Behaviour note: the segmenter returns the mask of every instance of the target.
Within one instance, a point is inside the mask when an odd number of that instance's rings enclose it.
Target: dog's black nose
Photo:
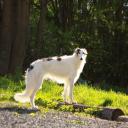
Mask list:
[[[83,60],[83,58],[80,58],[80,60]]]

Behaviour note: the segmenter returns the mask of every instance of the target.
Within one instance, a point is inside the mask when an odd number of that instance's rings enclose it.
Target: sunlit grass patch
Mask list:
[[[125,93],[121,92],[116,92],[111,89],[106,91],[99,88],[101,87],[92,87],[86,84],[76,84],[74,88],[74,99],[79,103],[80,103],[91,107],[93,108],[87,109],[86,108],[85,113],[93,115],[93,113],[95,113],[97,109],[92,107],[109,107],[118,108],[119,108],[123,110],[127,115],[128,113],[128,97]],[[42,86],[42,87],[38,92],[36,96],[35,103],[39,106],[40,110],[41,108],[56,109],[58,102],[62,102],[63,100],[61,96],[61,95],[63,91],[63,87],[61,84],[61,86],[53,82],[49,81],[45,81]],[[24,81],[18,81],[16,82],[6,77],[0,77],[0,103],[6,101],[10,102],[10,101],[15,103],[13,97],[16,92],[21,92],[25,87]],[[65,106],[61,106],[56,110],[73,112],[73,107],[71,106],[67,106],[63,105]],[[30,105],[29,104],[25,104],[28,105],[25,107],[30,107]],[[20,102],[19,104],[20,108],[22,105]]]
[[[74,94],[77,101],[83,104],[89,105],[90,106],[94,106],[94,107],[98,106],[107,107],[105,106],[113,107],[118,108],[116,107],[123,109],[127,114],[128,112],[128,96],[126,94],[122,93],[115,92],[111,90],[109,91],[105,91],[97,88],[91,87],[87,85],[79,85],[75,87]]]

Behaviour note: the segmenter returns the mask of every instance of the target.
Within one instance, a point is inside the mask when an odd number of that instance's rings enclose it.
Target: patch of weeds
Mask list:
[[[14,112],[15,117],[19,117],[19,113],[18,112]]]
[[[11,75],[8,74],[7,78],[15,81],[15,82],[19,82],[19,81],[24,79],[24,77],[22,73],[18,68],[15,73],[13,75],[9,74]]]
[[[6,77],[0,77],[0,89],[1,89],[5,91],[7,91],[5,90],[15,92],[21,90],[25,88],[25,84],[24,81],[20,80],[18,81],[14,81],[14,80],[10,78],[9,80],[9,78],[5,76]]]
[[[41,113],[45,113],[49,112],[49,109],[47,108],[41,107],[39,108],[41,112]]]
[[[51,110],[49,108],[45,108],[40,106],[39,109],[39,111],[40,109],[39,114],[42,114],[40,115],[44,118],[46,118],[46,113],[47,113]]]
[[[50,99],[53,100],[51,101],[57,102],[60,103],[58,102],[63,102],[63,101],[62,97],[54,97]]]
[[[11,101],[15,101],[14,98],[14,96],[12,96],[8,99]]]
[[[105,106],[103,107],[107,106],[111,106],[113,102],[111,99],[105,99],[105,101],[99,106]]]
[[[64,105],[59,108],[60,111],[69,112],[73,112],[74,110],[72,106],[73,105],[67,106],[68,105]]]
[[[87,125],[87,122],[79,120],[68,120],[67,123],[72,124],[73,124],[86,125]]]
[[[48,103],[47,106],[49,108],[56,108],[57,104],[57,102],[54,102],[52,101]]]
[[[85,113],[89,115],[96,116],[100,116],[100,109],[96,108],[89,108],[85,110]]]
[[[37,113],[34,112],[30,113],[30,115],[34,117],[36,114]]]
[[[2,101],[9,100],[12,95],[12,92],[11,91],[7,91],[7,92],[3,90],[0,90],[0,101]]]
[[[97,109],[93,110],[90,114],[96,117],[101,117],[101,109]]]
[[[45,107],[47,107],[48,101],[47,100],[43,100],[40,98],[38,98],[35,102],[35,104]]]

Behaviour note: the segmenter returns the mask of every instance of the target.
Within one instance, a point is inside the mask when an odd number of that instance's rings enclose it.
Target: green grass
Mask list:
[[[101,89],[100,90],[100,85],[97,87],[92,87],[88,85],[82,84],[76,84],[74,88],[74,97],[77,102],[80,103],[90,106],[94,107],[99,106],[104,107],[108,106],[109,107],[118,108],[122,109],[128,116],[128,96],[124,93],[120,91],[116,92],[112,89],[112,88],[106,91]],[[63,101],[61,95],[61,94],[63,90],[63,86],[59,86],[58,84],[52,82],[46,81],[43,84],[42,89],[39,90],[36,96],[36,103],[39,107],[41,110],[41,108],[56,109],[56,106],[58,102]],[[23,90],[25,87],[24,81],[19,81],[15,82],[10,78],[4,77],[0,77],[0,104],[2,103],[11,102],[16,103],[13,98],[14,94]],[[57,110],[64,111],[73,111],[73,110],[72,106],[62,106],[57,109]],[[96,110],[95,108],[91,108],[84,111],[86,112],[84,113],[92,115]],[[27,104],[26,107],[30,107],[31,106]],[[20,106],[22,106],[22,104],[17,104]]]

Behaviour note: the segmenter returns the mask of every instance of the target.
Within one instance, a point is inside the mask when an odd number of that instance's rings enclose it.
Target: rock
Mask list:
[[[103,108],[101,112],[101,117],[105,119],[112,120],[117,120],[119,116],[125,115],[124,114],[124,113],[121,109],[117,108],[116,109],[112,108]]]
[[[128,116],[119,116],[117,119],[117,121],[119,121],[128,122]]]

